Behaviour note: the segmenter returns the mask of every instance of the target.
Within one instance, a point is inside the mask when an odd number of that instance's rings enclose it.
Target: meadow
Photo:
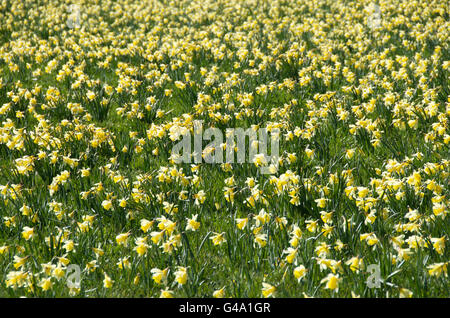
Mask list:
[[[447,1],[389,0],[369,1],[313,0],[73,0],[1,0],[0,5],[0,297],[440,297],[450,297],[449,268],[450,123],[450,33],[449,10]],[[203,127],[280,130],[278,168],[273,174],[261,174],[258,162],[210,164],[206,163],[178,163],[172,150],[182,131],[192,131],[194,120],[203,120]]]

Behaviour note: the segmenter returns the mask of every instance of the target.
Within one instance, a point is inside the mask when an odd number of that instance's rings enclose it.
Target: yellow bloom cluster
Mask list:
[[[448,297],[450,174],[450,96],[448,82],[450,71],[449,12],[445,1],[392,0],[347,2],[342,0],[201,0],[160,1],[114,0],[75,0],[75,7],[62,0],[0,2],[0,216],[0,296],[131,296],[188,297],[194,296],[235,297],[335,297]],[[204,129],[215,127],[226,133],[227,128],[278,129],[280,156],[272,164],[260,153],[246,163],[180,163],[172,147],[184,136],[195,133],[195,121],[202,120]],[[378,288],[367,288],[371,265],[379,266]],[[206,158],[218,149],[204,143],[202,153],[190,152],[190,158]],[[79,266],[79,285],[68,284],[73,264]],[[219,147],[236,155],[243,149],[223,143]],[[261,174],[259,168],[270,164],[270,175]],[[248,146],[260,149],[258,141]]]

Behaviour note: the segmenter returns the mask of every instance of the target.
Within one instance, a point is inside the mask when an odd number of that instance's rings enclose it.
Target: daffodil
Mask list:
[[[111,200],[104,200],[102,203],[102,207],[106,210],[111,210],[113,207]]]
[[[216,289],[213,293],[213,297],[216,298],[223,298],[225,295],[225,287],[222,288],[217,290]]]
[[[226,242],[225,235],[224,231],[223,233],[213,233],[214,235],[210,238],[213,242],[214,245],[221,245],[221,244]]]
[[[180,286],[186,284],[186,283],[188,279],[187,269],[188,268],[179,266],[177,270],[174,274],[175,274],[175,279],[176,281]]]
[[[337,273],[337,275],[329,273],[325,278],[321,280],[321,284],[326,283],[325,288],[328,289],[335,291],[338,291],[339,287],[339,282],[341,279]]]
[[[161,270],[157,268],[153,268],[151,271],[152,275],[152,279],[158,284],[160,284],[163,282],[165,285],[167,282],[167,277],[169,270],[169,268],[167,268],[163,270]]]
[[[106,273],[104,273],[104,277],[103,284],[104,288],[108,288],[106,289],[112,288],[112,286],[114,282]]]
[[[46,291],[51,289],[53,285],[53,283],[52,283],[50,278],[45,278],[41,280],[39,284],[39,287],[41,287],[43,291]]]
[[[160,298],[173,298],[174,294],[172,290],[171,292],[170,290],[166,288],[167,289],[161,290]]]
[[[293,273],[298,282],[300,282],[305,276],[308,270],[303,266],[305,265],[300,265],[296,267],[295,266]]]
[[[197,221],[198,214],[194,215],[193,215],[191,219],[187,219],[187,223],[186,230],[190,230],[194,231],[198,230],[200,226],[200,222]]]
[[[263,297],[267,298],[270,297],[275,297],[276,287],[270,284],[263,282],[262,285],[262,293]]]

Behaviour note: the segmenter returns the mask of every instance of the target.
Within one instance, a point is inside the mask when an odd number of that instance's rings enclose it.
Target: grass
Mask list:
[[[171,290],[173,297],[211,297],[223,287],[225,297],[262,297],[263,282],[273,286],[272,297],[449,297],[448,278],[450,224],[448,216],[449,190],[449,65],[448,14],[443,4],[433,0],[426,7],[397,0],[381,5],[382,25],[377,31],[367,26],[367,1],[356,4],[343,1],[260,1],[183,1],[175,3],[164,1],[86,1],[81,4],[81,29],[68,29],[65,1],[50,0],[41,2],[23,1],[0,7],[3,23],[0,35],[0,297],[160,297],[162,290]],[[263,175],[252,162],[227,166],[216,164],[175,164],[171,159],[170,127],[192,127],[192,120],[204,120],[203,127],[233,128],[276,123],[281,127],[279,170],[273,175]],[[75,264],[81,268],[80,289],[70,289],[67,285],[68,265]],[[379,265],[381,288],[369,288],[370,264]],[[167,281],[158,282],[152,269],[167,269]],[[196,231],[185,229],[195,214],[200,225]],[[293,270],[302,264],[307,272],[299,281]],[[226,241],[215,246],[213,236],[222,232]],[[119,244],[118,234],[130,233],[126,244]],[[258,234],[265,234],[265,246],[257,244]],[[248,217],[248,224],[240,230],[236,223]],[[147,230],[141,228],[144,220],[154,222]],[[164,229],[160,243],[151,240]],[[186,283],[177,271],[186,268]],[[226,190],[231,187],[234,198],[227,199]],[[338,284],[327,283],[326,278],[336,277]],[[297,249],[290,262],[288,248]],[[136,249],[140,245],[146,249],[141,256]],[[167,208],[172,204],[178,208],[176,212]],[[247,178],[254,178],[255,185],[250,185]],[[20,24],[16,16],[24,16]]]

